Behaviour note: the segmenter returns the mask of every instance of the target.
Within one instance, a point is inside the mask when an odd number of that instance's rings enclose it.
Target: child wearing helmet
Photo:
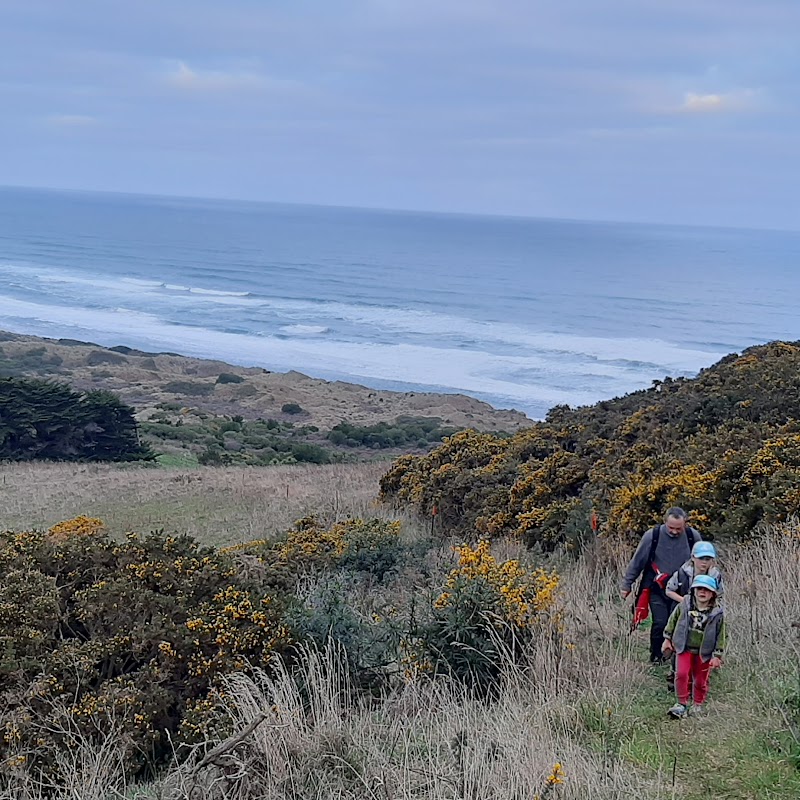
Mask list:
[[[680,719],[686,715],[691,694],[693,705],[690,713],[700,713],[707,696],[710,670],[721,667],[726,635],[723,610],[718,601],[718,589],[716,580],[709,575],[696,575],[693,580],[689,592],[672,612],[665,629],[662,650],[665,656],[676,653],[676,674],[675,681],[677,701],[668,711],[670,716]]]
[[[709,575],[717,581],[717,600],[721,600],[724,590],[722,575],[716,564],[717,553],[713,543],[706,541],[698,541],[693,546],[690,559],[675,571],[670,578],[665,589],[666,596],[677,603],[681,602],[689,592],[694,577],[700,575]]]
[[[702,575],[709,575],[717,581],[717,602],[721,600],[724,589],[722,575],[716,564],[717,553],[713,543],[706,541],[698,541],[693,546],[690,558],[675,571],[669,579],[665,588],[665,596],[675,603],[681,602],[685,596],[689,594],[691,585],[695,576]],[[669,691],[675,691],[676,658],[673,654],[667,679]]]

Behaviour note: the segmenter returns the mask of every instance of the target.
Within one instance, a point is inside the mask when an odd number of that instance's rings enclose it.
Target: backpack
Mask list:
[[[648,558],[648,563],[649,569],[655,573],[654,564],[656,548],[657,548],[660,535],[661,523],[652,529],[652,536],[651,545]],[[686,531],[687,539],[690,549],[690,553],[694,546],[696,538],[694,529],[687,525]]]

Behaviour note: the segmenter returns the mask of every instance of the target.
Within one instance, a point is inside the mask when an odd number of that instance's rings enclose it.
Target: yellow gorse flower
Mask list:
[[[549,610],[554,606],[559,585],[559,574],[541,569],[529,570],[520,564],[518,560],[497,561],[491,553],[489,540],[481,540],[474,548],[466,544],[455,548],[459,558],[458,566],[450,573],[443,591],[434,603],[435,608],[444,609],[453,603],[460,587],[469,582],[480,581],[495,594],[497,609],[504,621],[521,627],[530,623],[540,614]]]
[[[89,517],[84,515],[78,515],[80,516],[60,522],[53,526],[48,530],[48,534],[55,539],[66,539],[72,536],[91,536],[96,534],[103,530],[104,526],[104,522],[98,518]]]
[[[558,762],[554,765],[550,774],[546,780],[549,785],[556,785],[564,783],[565,773],[562,763]]]

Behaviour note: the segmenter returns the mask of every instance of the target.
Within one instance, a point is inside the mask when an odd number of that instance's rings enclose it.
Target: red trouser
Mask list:
[[[701,658],[699,654],[686,651],[677,655],[675,684],[678,701],[685,706],[690,698],[690,681],[691,679],[692,698],[695,704],[702,704],[705,700],[708,692],[710,665],[710,660],[705,662]]]

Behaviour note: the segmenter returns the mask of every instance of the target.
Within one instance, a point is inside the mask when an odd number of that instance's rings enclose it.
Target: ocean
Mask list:
[[[650,386],[654,379],[692,375],[730,352],[775,339],[800,340],[800,232],[688,227],[442,214],[8,188],[0,190],[0,327],[14,332],[179,353],[397,390],[462,392],[539,419],[555,404],[584,405]]]

